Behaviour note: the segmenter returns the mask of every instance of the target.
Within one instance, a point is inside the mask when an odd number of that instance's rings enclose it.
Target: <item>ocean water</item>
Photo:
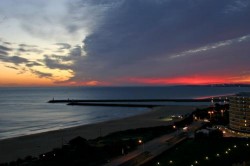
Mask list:
[[[48,103],[46,102],[54,98],[55,99],[165,99],[172,98],[170,99],[187,98],[197,98],[209,96],[223,95],[235,93],[243,91],[250,91],[250,88],[244,87],[202,87],[180,86],[171,86],[167,87],[48,87],[0,88],[0,139],[3,139],[20,136],[60,129],[65,128],[104,121],[131,116],[149,111],[147,108],[135,108],[113,107],[98,107],[68,106],[63,103],[55,104]],[[179,103],[160,103],[163,104],[181,104]]]

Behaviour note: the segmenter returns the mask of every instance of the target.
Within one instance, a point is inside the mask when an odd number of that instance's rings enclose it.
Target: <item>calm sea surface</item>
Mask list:
[[[143,99],[190,98],[195,98],[218,95],[230,94],[245,91],[250,91],[250,88],[242,87],[199,87],[177,86],[173,86],[171,87],[93,87],[89,88],[83,87],[76,87],[30,88],[0,88],[0,139],[2,139],[37,133],[87,124],[130,116],[148,111],[148,109],[142,108],[106,107],[94,107],[72,106],[68,106],[64,104],[50,104],[46,101],[53,99],[106,99]],[[175,103],[166,103],[169,104],[177,104]]]

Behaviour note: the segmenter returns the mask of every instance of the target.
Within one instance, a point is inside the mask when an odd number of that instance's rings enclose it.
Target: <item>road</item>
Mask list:
[[[183,130],[179,130],[175,132],[167,134],[152,140],[146,143],[142,143],[136,150],[127,154],[116,158],[112,160],[108,163],[103,166],[138,166],[143,164],[149,161],[155,157],[179,143],[187,138],[189,134],[193,132],[202,126],[202,122],[193,122],[189,127],[188,125],[188,130],[184,132]]]

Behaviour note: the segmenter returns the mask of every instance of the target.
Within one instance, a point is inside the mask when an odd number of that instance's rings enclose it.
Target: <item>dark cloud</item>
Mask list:
[[[7,59],[9,58],[5,55],[1,55],[1,52],[0,55],[0,61],[6,62],[6,58]]]
[[[77,45],[69,49],[69,53],[66,55],[59,55],[55,54],[49,55],[44,55],[44,59],[41,61],[44,65],[45,66],[50,69],[68,70],[72,70],[71,71],[75,69],[75,64],[78,60],[82,59],[83,53],[83,48],[80,46]]]
[[[5,67],[16,70],[20,70],[16,67],[12,66],[5,66]]]
[[[105,12],[110,8],[112,8],[112,6],[116,6],[116,4],[118,4],[123,1],[105,0],[73,0],[67,2],[68,10],[67,9],[68,12],[66,16],[64,17],[63,22],[63,26],[70,36],[75,36],[75,38],[80,35],[84,32],[84,33],[86,37],[86,32],[91,33],[102,20],[105,16]]]
[[[5,51],[0,49],[0,55],[4,56],[3,55],[5,56],[8,55],[8,52]]]
[[[7,51],[12,51],[12,49],[8,47],[1,45],[0,46],[0,50],[2,51],[9,52]]]
[[[16,50],[20,53],[36,53],[40,54],[43,53],[43,50],[35,48],[29,48],[31,49],[25,48],[23,48],[21,47]]]
[[[37,62],[30,62],[25,65],[28,67],[40,66],[44,66],[43,65]]]
[[[23,48],[19,48],[18,51],[21,52],[27,52],[27,50]]]
[[[8,56],[10,51],[12,51],[12,48],[8,47],[7,47],[4,45],[0,45],[0,55],[4,56]],[[4,42],[3,41],[3,43],[4,43]]]
[[[60,61],[68,61],[63,59],[67,58],[67,56],[65,56],[61,55],[53,54],[48,57],[50,57],[54,59],[56,59]]]
[[[31,70],[32,73],[40,78],[51,78],[53,75],[51,73],[47,73],[35,70]]]
[[[36,45],[22,44],[17,45],[20,47],[16,50],[20,53],[36,53],[40,54],[43,53],[43,50],[38,48],[38,46]]]
[[[33,45],[21,44],[17,45],[20,47],[18,48],[12,48],[5,46],[6,45],[12,45],[12,43],[8,42],[3,42],[5,45],[0,45],[0,61],[10,63],[16,66],[17,67],[15,67],[8,65],[5,67],[11,68],[17,70],[19,69],[21,73],[27,72],[22,68],[18,67],[21,64],[25,65],[26,67],[43,66],[42,64],[34,61],[30,61],[30,60],[21,56],[11,56],[10,53],[11,51],[16,50],[17,52],[17,54],[24,53],[34,52],[36,53],[40,53],[43,51],[36,48],[38,46]]]
[[[84,55],[83,54],[83,50],[81,46],[76,46],[70,50],[70,52],[69,56],[76,57]]]
[[[53,59],[51,58],[47,55],[45,55],[44,58],[43,63],[44,61],[45,66],[51,69],[55,69],[66,70],[70,69],[70,66],[62,63],[59,59]]]
[[[12,45],[12,43],[8,42],[2,42],[6,45]]]
[[[64,62],[68,62],[73,60],[72,56],[71,58],[70,55],[65,55],[67,56],[63,55],[65,56],[61,55],[51,54],[53,55],[48,56],[52,59],[54,59],[58,61],[59,63],[59,61]]]
[[[29,60],[25,58],[17,56],[10,56],[0,55],[0,61],[11,63],[12,63],[16,65],[24,64],[29,63]]]
[[[71,48],[71,45],[67,43],[57,43],[55,44],[61,47],[58,49],[62,50],[66,49],[67,50]]]
[[[25,58],[17,56],[9,56],[6,60],[6,62],[14,63],[15,65],[24,64],[29,62],[29,60]]]
[[[102,17],[102,21],[95,27],[93,31],[84,41],[84,50],[87,56],[75,62],[73,68],[76,74],[71,80],[87,80],[91,79],[100,80],[108,80],[126,76],[137,77],[168,77],[174,75],[192,74],[197,72],[205,74],[212,70],[220,72],[220,68],[218,63],[223,63],[225,70],[232,68],[225,64],[237,65],[231,56],[236,55],[239,63],[246,64],[250,57],[244,56],[248,53],[249,42],[246,41],[233,43],[224,47],[197,53],[193,52],[188,58],[184,56],[179,58],[171,59],[172,55],[199,48],[207,45],[237,38],[250,34],[250,9],[249,5],[243,5],[238,7],[238,12],[230,11],[228,8],[236,2],[233,0],[225,0],[217,1],[205,0],[203,1],[189,0],[128,0],[118,2],[109,0],[107,1],[91,1],[91,5],[104,6],[108,6],[108,9]],[[237,52],[241,46],[247,52],[242,54]],[[82,1],[81,5],[86,5],[86,1]],[[219,62],[214,64],[214,59],[210,58],[214,58]],[[240,66],[238,70],[243,69]]]
[[[21,43],[23,44],[19,44],[19,47],[30,48],[34,48],[39,47],[37,45],[33,45],[27,44]]]

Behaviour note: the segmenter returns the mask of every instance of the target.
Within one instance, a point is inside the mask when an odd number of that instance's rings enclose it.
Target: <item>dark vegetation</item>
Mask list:
[[[216,104],[213,106],[211,106],[207,108],[202,109],[198,109],[193,113],[196,118],[197,116],[197,119],[205,119],[209,120],[209,123],[207,123],[204,125],[203,125],[202,129],[205,129],[210,132],[208,134],[201,132],[195,132],[195,139],[218,139],[223,137],[223,134],[221,130],[212,128],[215,125],[220,125],[227,126],[229,122],[229,114],[228,109],[229,111],[229,105],[227,104],[219,105],[221,104]]]
[[[143,166],[155,166],[159,165],[168,166],[168,165],[183,166],[199,165],[206,166],[230,166],[234,163],[242,163],[249,160],[250,156],[250,143],[249,139],[243,138],[223,138],[219,139],[200,139],[198,140],[190,139],[184,142],[178,146],[171,149],[165,152],[153,160]]]
[[[205,134],[201,132],[195,132],[195,136],[194,134],[196,140],[201,139],[209,139],[207,138],[212,139],[219,139],[223,137],[223,134],[221,130],[217,129],[213,130],[210,130],[208,134]]]
[[[216,103],[216,104],[211,106],[207,108],[202,109],[198,109],[195,111],[193,113],[194,116],[198,118],[196,119],[208,119],[212,125],[228,125],[229,121],[229,104],[220,104]]]

